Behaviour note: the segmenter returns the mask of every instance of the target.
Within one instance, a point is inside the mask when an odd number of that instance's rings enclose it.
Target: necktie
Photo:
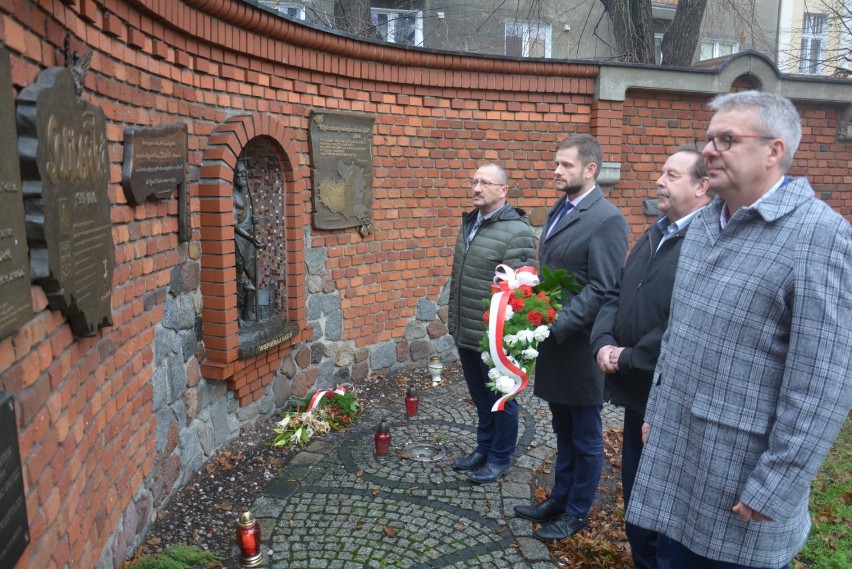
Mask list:
[[[564,216],[574,207],[572,203],[566,199],[559,211],[554,215],[548,228],[546,238],[548,238],[555,227]]]
[[[478,215],[468,234],[467,239],[467,247],[468,249],[478,229],[484,219],[481,215]]]

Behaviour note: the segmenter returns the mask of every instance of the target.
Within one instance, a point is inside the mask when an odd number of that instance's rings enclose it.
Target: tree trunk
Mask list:
[[[370,0],[335,0],[334,7],[335,28],[342,31],[357,35],[376,39],[380,39],[371,20]]]
[[[655,64],[654,45],[654,35],[650,0],[601,0],[612,24],[612,28],[616,43],[617,58],[624,61]]]
[[[662,65],[687,67],[692,65],[694,55],[699,39],[700,28],[706,6],[706,0],[679,0],[673,20],[669,29],[664,35],[662,45]]]

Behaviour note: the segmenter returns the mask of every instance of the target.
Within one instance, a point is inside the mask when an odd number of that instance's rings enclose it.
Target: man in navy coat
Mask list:
[[[573,535],[588,525],[588,514],[598,486],[603,463],[603,439],[600,413],[603,400],[604,373],[598,368],[590,347],[591,329],[605,296],[614,290],[627,250],[628,225],[620,211],[605,199],[596,181],[602,162],[602,152],[598,141],[590,135],[576,134],[559,143],[554,174],[557,189],[565,193],[552,208],[542,232],[539,250],[540,265],[571,272],[583,288],[581,292],[569,295],[564,301],[549,338],[540,344],[534,379],[534,394],[548,402],[552,415],[552,426],[557,442],[557,458],[555,468],[555,483],[548,500],[534,506],[517,506],[514,511],[520,517],[546,524],[532,535],[542,540],[559,540]]]
[[[633,247],[620,278],[619,294],[606,302],[599,313],[592,331],[591,344],[601,370],[606,374],[606,398],[615,405],[624,407],[622,454],[622,482],[625,508],[629,501],[642,450],[642,429],[644,414],[663,335],[667,327],[672,293],[681,246],[688,227],[698,211],[709,202],[709,182],[703,156],[694,148],[681,148],[668,158],[656,183],[659,208],[664,216],[652,224]],[[655,532],[627,523],[625,528],[636,569],[663,569],[668,567],[667,539]]]

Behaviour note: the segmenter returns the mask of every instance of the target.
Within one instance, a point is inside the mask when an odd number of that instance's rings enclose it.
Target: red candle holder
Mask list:
[[[405,404],[407,416],[411,417],[416,415],[418,410],[419,403],[419,399],[416,388],[413,384],[408,387],[407,393],[405,399]]]
[[[390,446],[391,436],[386,419],[382,418],[377,428],[374,436],[375,450],[376,456],[383,457],[388,454]]]
[[[236,531],[236,538],[240,553],[239,563],[241,567],[248,568],[258,567],[263,560],[263,555],[261,549],[261,533],[260,526],[253,515],[249,510],[241,514]]]

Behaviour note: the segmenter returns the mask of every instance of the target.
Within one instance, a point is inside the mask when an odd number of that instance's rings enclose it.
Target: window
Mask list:
[[[301,4],[290,2],[279,2],[275,6],[279,13],[290,18],[300,20],[305,20],[305,7]]]
[[[825,37],[827,25],[827,15],[823,14],[804,13],[799,68],[799,72],[805,74],[820,74],[824,55]]]
[[[418,11],[396,11],[380,9],[371,9],[371,16],[372,22],[380,36],[387,42],[408,46],[423,46],[423,22],[422,13]]]
[[[841,18],[841,29],[843,38],[842,43],[842,53],[852,54],[852,0],[845,0],[844,7],[844,12]],[[852,72],[852,60],[846,57],[845,61],[841,61],[838,66],[841,70],[845,69],[847,72]]]
[[[551,56],[551,29],[549,25],[544,25],[506,22],[505,27],[505,55],[520,57],[532,57],[543,58]]]
[[[663,33],[654,33],[654,39],[655,61],[658,65],[662,63],[662,47]]]
[[[738,52],[739,48],[738,43],[727,40],[701,40],[700,47],[699,60],[704,60],[731,55]]]

